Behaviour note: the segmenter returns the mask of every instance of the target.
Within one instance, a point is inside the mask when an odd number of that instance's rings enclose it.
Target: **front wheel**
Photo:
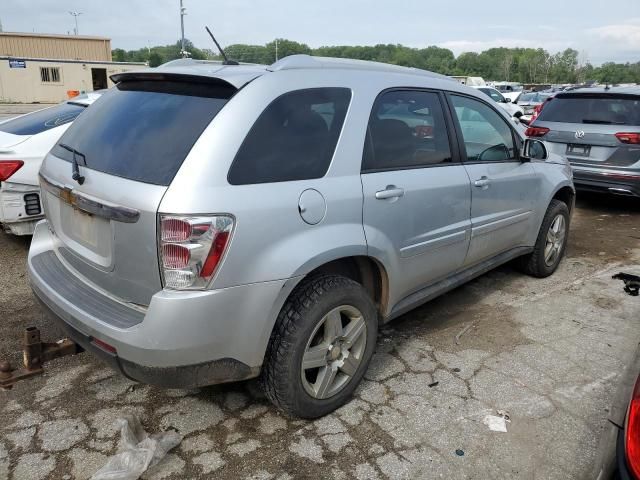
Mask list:
[[[551,201],[544,218],[532,253],[524,256],[519,259],[519,266],[526,273],[536,277],[543,278],[551,275],[557,268],[565,252],[569,231],[569,221],[570,219],[568,207],[564,202],[555,199]]]
[[[331,412],[348,401],[365,373],[375,348],[377,333],[377,314],[374,304],[362,285],[347,278],[339,276],[323,276],[308,280],[295,289],[280,313],[270,339],[261,377],[261,382],[266,395],[275,405],[289,415],[305,418],[316,418]]]

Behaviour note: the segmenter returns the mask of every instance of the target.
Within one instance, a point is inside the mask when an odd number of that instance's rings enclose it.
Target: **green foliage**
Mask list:
[[[147,47],[136,50],[126,51],[122,49],[116,49],[112,50],[112,60],[122,62],[148,62],[150,66],[154,67],[175,59],[181,58],[180,52],[181,50],[181,42],[179,40],[174,44],[162,46]],[[190,40],[185,39],[185,50],[189,52],[191,57],[195,59],[205,59],[210,58],[211,51],[197,49]]]
[[[640,83],[640,62],[621,64],[610,62],[596,68],[587,62],[581,62],[579,52],[571,48],[552,54],[541,48],[492,48],[480,53],[464,52],[456,59],[450,50],[434,46],[419,49],[396,44],[381,44],[373,46],[325,46],[314,49],[305,44],[285,39],[277,39],[277,58],[283,58],[290,55],[299,54],[369,60],[424,69],[448,75],[480,76],[488,80],[503,80],[527,83],[572,83],[590,81],[614,83]],[[150,66],[155,66],[180,57],[180,41],[174,44],[129,51],[114,48],[112,55],[114,61],[148,62]],[[224,48],[228,58],[247,63],[270,64],[276,60],[276,40],[263,45],[234,44]],[[218,52],[210,48],[200,50],[186,39],[184,48],[196,59],[220,59]]]

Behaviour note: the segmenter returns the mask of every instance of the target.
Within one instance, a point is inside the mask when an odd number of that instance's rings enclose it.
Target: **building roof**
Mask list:
[[[0,32],[0,36],[7,36],[28,37],[51,38],[58,38],[76,40],[91,40],[110,41],[111,39],[107,37],[80,35],[55,34],[45,33],[14,32]]]

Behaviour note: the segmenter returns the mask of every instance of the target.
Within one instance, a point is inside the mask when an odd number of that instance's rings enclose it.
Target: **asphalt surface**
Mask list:
[[[599,439],[621,372],[640,339],[640,299],[623,294],[622,283],[610,277],[620,271],[640,274],[640,203],[629,199],[580,195],[571,227],[567,256],[554,276],[540,280],[523,276],[507,264],[383,327],[376,355],[356,398],[335,413],[314,422],[286,419],[262,396],[254,381],[192,391],[168,390],[136,384],[115,374],[86,354],[52,361],[45,374],[0,394],[0,479],[88,479],[118,449],[119,433],[113,422],[125,413],[137,414],[150,434],[176,428],[185,440],[143,477],[150,479],[222,478],[281,479],[313,478],[342,479],[461,478],[588,479]],[[19,362],[18,344],[23,327],[39,325],[45,338],[54,339],[57,332],[43,321],[25,275],[24,266],[29,240],[0,234],[0,354]],[[508,414],[507,433],[489,430],[487,415]]]

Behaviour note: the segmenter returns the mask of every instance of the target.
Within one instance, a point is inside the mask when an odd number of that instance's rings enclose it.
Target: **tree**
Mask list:
[[[278,57],[283,58],[290,55],[305,54],[320,56],[369,60],[424,69],[449,75],[481,76],[488,80],[510,80],[525,83],[572,83],[593,80],[610,83],[640,83],[640,62],[621,64],[610,62],[596,68],[589,63],[586,52],[579,53],[571,48],[552,54],[543,49],[519,48],[492,48],[479,53],[473,52],[463,52],[456,58],[450,50],[435,46],[419,49],[396,44],[380,44],[372,46],[324,46],[313,49],[306,44],[286,39],[278,39]],[[128,51],[118,48],[111,51],[113,61],[148,62],[150,66],[156,66],[180,57],[181,46],[179,41],[174,44]],[[270,64],[276,60],[275,40],[264,45],[233,44],[224,49],[229,58],[247,63]],[[210,48],[199,49],[185,39],[185,48],[194,59],[222,60],[218,53]]]

